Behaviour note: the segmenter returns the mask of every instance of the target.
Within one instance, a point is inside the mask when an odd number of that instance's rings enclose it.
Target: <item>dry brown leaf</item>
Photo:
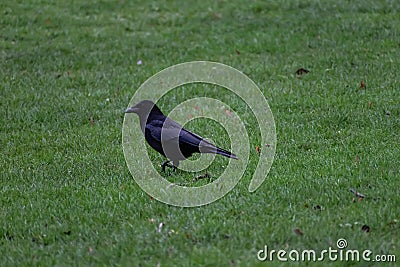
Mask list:
[[[309,73],[309,70],[308,70],[304,68],[301,68],[297,70],[296,73],[298,76],[302,76],[301,75]]]
[[[364,81],[362,80],[360,83],[360,89],[366,89],[366,86]]]
[[[304,234],[299,228],[295,228],[294,231],[294,233],[300,236],[303,236]]]

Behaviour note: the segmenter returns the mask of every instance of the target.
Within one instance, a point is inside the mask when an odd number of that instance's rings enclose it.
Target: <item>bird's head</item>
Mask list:
[[[152,101],[148,100],[144,100],[140,102],[129,108],[125,110],[125,113],[135,113],[139,115],[140,114],[148,114],[152,109],[155,104]]]
[[[148,120],[152,118],[156,115],[163,115],[163,114],[159,108],[152,101],[148,100],[144,100],[125,110],[125,113],[136,113],[139,117],[141,127],[144,132],[145,125]]]
[[[148,100],[144,100],[125,110],[125,113],[135,113],[139,115],[140,116],[147,116],[151,113],[157,114],[162,113],[158,107],[152,101]]]
[[[163,115],[163,114],[160,109],[156,106],[156,104],[149,100],[144,100],[125,110],[125,113],[136,113],[139,117],[142,128],[143,128],[146,122],[147,121],[155,116],[159,115]]]

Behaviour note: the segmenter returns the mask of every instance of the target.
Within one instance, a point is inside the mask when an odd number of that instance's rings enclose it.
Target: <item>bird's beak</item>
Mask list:
[[[126,108],[125,113],[137,113],[138,109],[136,107],[132,107],[127,109]]]

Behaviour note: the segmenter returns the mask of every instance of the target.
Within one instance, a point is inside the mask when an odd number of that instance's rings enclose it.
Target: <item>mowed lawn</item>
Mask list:
[[[258,266],[289,264],[278,260],[259,262],[256,254],[267,245],[270,250],[312,250],[336,249],[337,239],[344,238],[348,244],[346,249],[371,250],[373,255],[395,255],[400,262],[400,2],[395,0],[379,1],[314,0],[292,1],[47,1],[1,1],[0,9],[0,266]],[[247,189],[258,160],[256,145],[265,150],[254,117],[237,97],[222,89],[203,85],[195,85],[172,91],[161,100],[162,110],[169,111],[185,99],[201,96],[217,98],[232,106],[249,129],[251,157],[244,176],[235,189],[217,202],[199,208],[184,208],[169,206],[153,199],[140,189],[129,172],[124,159],[121,136],[124,111],[137,88],[152,75],[169,66],[193,60],[206,60],[224,63],[244,72],[258,85],[267,99],[275,118],[278,141],[274,163],[264,183],[255,193],[249,193]],[[225,148],[230,146],[226,133],[219,124],[195,119],[190,126],[196,133],[212,135],[215,142]],[[324,265],[374,266],[378,262],[330,261],[326,257]],[[193,180],[193,174],[169,172],[165,177],[180,183]],[[219,158],[208,170],[214,176],[220,174],[226,159]],[[157,169],[164,158],[149,151]],[[301,75],[295,73],[300,67],[310,71]],[[362,194],[364,198],[351,193],[350,188]],[[395,266],[393,262],[383,266]]]

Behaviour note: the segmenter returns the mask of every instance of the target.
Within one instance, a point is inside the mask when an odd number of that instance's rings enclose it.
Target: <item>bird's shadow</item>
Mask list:
[[[194,172],[190,172],[183,170],[179,168],[174,168],[170,165],[165,166],[165,171],[163,171],[162,165],[166,160],[165,158],[151,150],[148,150],[149,155],[154,167],[159,174],[165,179],[169,182],[176,185],[188,187],[198,187],[206,185],[215,181],[220,177],[224,170],[224,169],[220,167],[227,165],[228,161],[227,159],[220,157],[221,158],[216,158],[215,162],[206,169],[200,171]],[[197,154],[186,160],[195,160],[199,157]]]
[[[211,183],[219,177],[213,176],[210,172],[206,170],[198,172],[190,172],[184,171],[178,168],[176,169],[170,168],[166,168],[165,172],[161,171],[161,167],[159,167],[159,174],[165,179],[171,183],[176,185],[188,187],[197,187],[205,185]]]

